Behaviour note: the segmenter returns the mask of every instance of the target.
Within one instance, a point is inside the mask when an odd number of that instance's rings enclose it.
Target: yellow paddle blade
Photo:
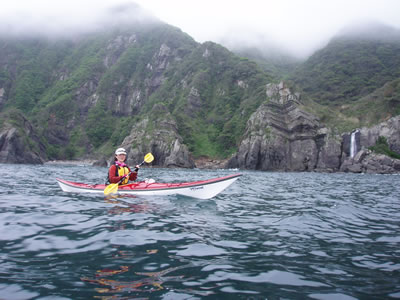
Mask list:
[[[104,194],[106,195],[116,193],[118,190],[118,183],[114,184],[109,184],[104,190]]]
[[[153,157],[152,153],[149,153],[145,155],[144,160],[146,163],[151,163],[154,159],[154,155]]]

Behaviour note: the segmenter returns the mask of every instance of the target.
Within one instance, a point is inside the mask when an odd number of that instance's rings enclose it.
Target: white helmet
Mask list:
[[[119,148],[115,151],[115,155],[124,154],[126,155],[127,154],[125,149],[123,148]]]

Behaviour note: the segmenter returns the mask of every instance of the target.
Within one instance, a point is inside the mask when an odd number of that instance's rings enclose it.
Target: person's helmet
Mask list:
[[[115,155],[124,154],[126,155],[127,154],[125,149],[123,148],[119,148],[115,151]]]

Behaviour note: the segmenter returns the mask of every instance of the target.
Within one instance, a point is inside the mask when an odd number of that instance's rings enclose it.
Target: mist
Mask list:
[[[75,0],[71,2],[55,1],[37,1],[38,5],[32,6],[24,6],[12,7],[7,14],[4,10],[0,12],[0,35],[5,36],[32,36],[61,37],[69,37],[98,31],[117,26],[122,27],[138,23],[143,24],[151,24],[161,22],[153,14],[134,2],[128,1],[94,1],[88,0],[78,5]],[[16,1],[19,3],[25,1]]]
[[[305,58],[324,46],[345,27],[354,24],[362,24],[370,22],[378,22],[394,28],[400,29],[400,1],[392,0],[293,0],[256,0],[236,1],[217,0],[187,1],[171,0],[167,1],[159,0],[136,0],[139,4],[150,10],[159,18],[164,21],[180,28],[199,42],[211,40],[232,49],[244,47],[261,49],[266,55],[279,51],[300,58]]]
[[[328,43],[330,39],[347,28],[359,23],[377,22],[400,31],[400,19],[398,15],[400,8],[400,1],[392,0],[337,0],[333,1],[307,0],[298,1],[286,0],[248,0],[244,1],[206,0],[199,1],[161,0],[96,0],[57,0],[15,0],[2,3],[0,13],[0,35],[23,35],[28,36],[37,34],[49,36],[67,36],[99,30],[119,25],[124,26],[136,22],[145,23],[164,22],[179,28],[201,43],[208,41],[219,43],[234,51],[243,48],[256,48],[267,56],[273,54],[288,55],[303,59]]]

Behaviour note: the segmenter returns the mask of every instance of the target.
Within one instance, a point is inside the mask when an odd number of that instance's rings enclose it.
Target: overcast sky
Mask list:
[[[243,43],[267,43],[272,42],[302,56],[310,54],[310,52],[323,45],[336,33],[345,26],[364,21],[378,21],[384,24],[400,29],[400,0],[248,0],[242,1],[228,0],[137,0],[136,2],[163,21],[180,28],[199,42],[210,41],[227,43],[227,38],[236,39]],[[104,17],[104,11],[112,5],[133,1],[127,0],[0,0],[0,31],[8,31],[23,32],[38,28],[56,32],[60,30],[69,30],[89,28],[100,19]]]

